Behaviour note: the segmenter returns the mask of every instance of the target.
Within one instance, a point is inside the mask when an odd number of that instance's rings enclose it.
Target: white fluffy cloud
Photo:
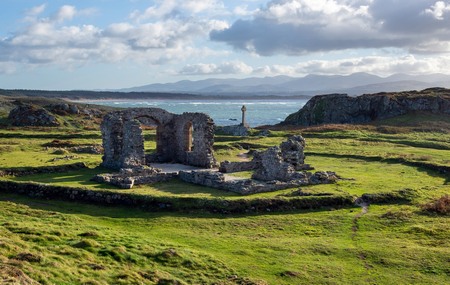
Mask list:
[[[385,76],[397,73],[404,73],[409,74],[414,73],[419,74],[442,73],[448,73],[448,67],[450,63],[450,56],[431,57],[423,58],[418,58],[412,55],[407,56],[393,57],[372,56],[335,60],[313,60],[290,65],[283,65],[265,66],[253,69],[255,74],[271,76],[283,74],[294,76],[301,76],[309,74],[334,75],[335,74],[350,74],[359,72],[363,72]]]
[[[249,20],[237,20],[227,29],[211,31],[210,37],[212,40],[226,43],[235,48],[267,56],[279,54],[300,55],[313,52],[351,49],[396,47],[413,52],[418,51],[430,53],[450,52],[449,48],[443,50],[450,41],[450,1],[420,0],[399,1],[392,0],[272,0]],[[438,42],[440,47],[436,48],[429,42]]]
[[[234,61],[232,62],[224,62],[220,64],[206,64],[202,63],[190,65],[186,66],[180,70],[179,74],[188,75],[206,75],[229,74],[249,74],[253,72],[253,68],[242,62],[238,61]]]
[[[59,8],[56,12],[43,16],[46,11],[46,5],[37,6],[26,12],[25,19],[26,26],[7,37],[0,40],[0,62],[14,62],[27,65],[56,64],[64,66],[81,65],[87,62],[114,62],[126,60],[147,64],[162,64],[168,62],[187,58],[200,52],[205,52],[204,48],[195,48],[195,40],[199,38],[207,38],[208,33],[213,29],[224,29],[228,27],[227,23],[223,21],[200,17],[194,18],[188,17],[170,16],[173,11],[181,8],[193,13],[200,13],[217,4],[215,0],[203,1],[159,1],[159,4],[151,7],[141,14],[134,13],[134,17],[139,18],[138,22],[132,22],[113,23],[103,29],[93,25],[73,25],[67,24],[79,16],[89,15],[94,10],[78,10],[73,6],[66,5]],[[156,20],[143,22],[146,17],[150,17],[154,14],[158,16]]]
[[[436,19],[440,20],[444,20],[444,15],[450,12],[450,3],[447,3],[443,1],[437,1],[436,3],[429,8],[425,10],[425,14],[426,13],[433,15]]]
[[[130,16],[130,18],[139,22],[144,21],[155,19],[163,19],[169,17],[184,15],[188,15],[192,16],[201,13],[205,13],[205,12],[214,14],[216,13],[220,13],[224,11],[224,6],[221,2],[214,0],[204,0],[200,1],[194,0],[158,0],[155,5],[148,7],[144,12],[138,11],[134,11]]]

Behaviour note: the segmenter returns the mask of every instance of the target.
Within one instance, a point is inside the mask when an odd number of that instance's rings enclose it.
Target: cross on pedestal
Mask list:
[[[245,114],[246,110],[247,110],[245,105],[243,105],[241,109],[242,113],[242,120],[241,125],[246,126],[245,118]]]

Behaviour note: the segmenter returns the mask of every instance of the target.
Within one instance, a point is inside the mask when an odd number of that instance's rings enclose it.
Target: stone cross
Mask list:
[[[245,114],[246,110],[247,110],[245,105],[243,105],[241,109],[242,113],[242,123],[240,123],[244,126],[246,125],[245,118]]]

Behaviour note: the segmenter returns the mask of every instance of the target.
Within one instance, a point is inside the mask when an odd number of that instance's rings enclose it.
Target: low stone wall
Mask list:
[[[258,193],[269,192],[302,186],[320,184],[330,184],[336,182],[338,178],[334,172],[317,172],[313,174],[308,172],[298,173],[297,179],[288,181],[261,181],[250,179],[239,179],[227,180],[222,172],[208,170],[204,170],[202,171],[179,171],[179,178],[186,182],[205,186],[238,193],[242,195],[246,195]]]
[[[162,173],[160,169],[153,168],[147,167],[138,167],[131,169],[121,169],[119,173],[105,174],[99,174],[94,177],[90,180],[102,183],[108,183],[119,187],[125,189],[131,189],[135,185],[147,184],[151,184],[159,182],[165,182],[178,176],[177,173]]]
[[[319,209],[325,207],[331,207],[335,208],[353,205],[353,197],[348,195],[292,198],[277,198],[243,199],[227,200],[219,198],[215,199],[207,198],[181,197],[156,197],[140,195],[129,193],[116,193],[107,190],[101,191],[87,190],[83,188],[78,188],[55,186],[33,183],[21,183],[12,181],[0,180],[0,192],[25,195],[32,197],[44,199],[53,199],[73,201],[80,203],[87,203],[108,206],[123,206],[137,208],[148,211],[180,211],[184,212],[201,211],[216,213],[227,214],[269,212],[290,211],[302,209]]]
[[[244,162],[235,162],[225,161],[221,162],[219,167],[219,171],[223,173],[230,173],[246,171],[254,170],[258,168],[259,167],[259,163],[257,161],[253,160],[252,161]]]
[[[229,135],[234,136],[248,136],[250,128],[241,124],[237,125],[225,126],[216,126],[216,130],[215,131],[219,134]]]
[[[56,166],[34,167],[18,168],[12,168],[4,169],[0,170],[0,177],[9,176],[22,176],[38,174],[51,173],[60,173],[70,171],[74,171],[88,168],[85,163],[80,162],[76,163]]]

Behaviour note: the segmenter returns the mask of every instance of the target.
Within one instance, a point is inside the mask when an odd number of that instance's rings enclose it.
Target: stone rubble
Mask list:
[[[214,129],[214,124],[209,116],[199,113],[185,113],[181,115],[172,114],[164,110],[156,108],[138,108],[112,112],[105,117],[101,125],[104,153],[102,166],[114,169],[119,169],[119,173],[107,174],[100,174],[94,177],[94,181],[113,184],[121,188],[130,189],[135,185],[162,182],[177,177],[183,181],[196,184],[238,193],[244,195],[315,184],[334,183],[338,178],[334,172],[319,172],[313,173],[302,171],[312,169],[305,162],[304,148],[306,144],[304,138],[300,136],[292,136],[278,146],[271,147],[262,152],[255,152],[251,161],[243,162],[222,162],[219,169],[210,169],[217,165],[213,155]],[[146,156],[144,148],[144,139],[141,125],[156,126],[156,153]],[[172,162],[206,168],[199,170],[181,170],[167,173],[148,165],[152,162]],[[256,170],[250,180],[227,176],[223,173],[239,172],[250,170]]]
[[[147,184],[151,184],[159,182],[164,182],[177,177],[177,173],[162,173],[160,169],[155,168],[146,166],[139,166],[141,167],[128,168],[124,168],[120,169],[119,173],[107,174],[98,174],[90,180],[102,183],[108,183],[119,187],[125,189],[131,189],[135,185]]]

